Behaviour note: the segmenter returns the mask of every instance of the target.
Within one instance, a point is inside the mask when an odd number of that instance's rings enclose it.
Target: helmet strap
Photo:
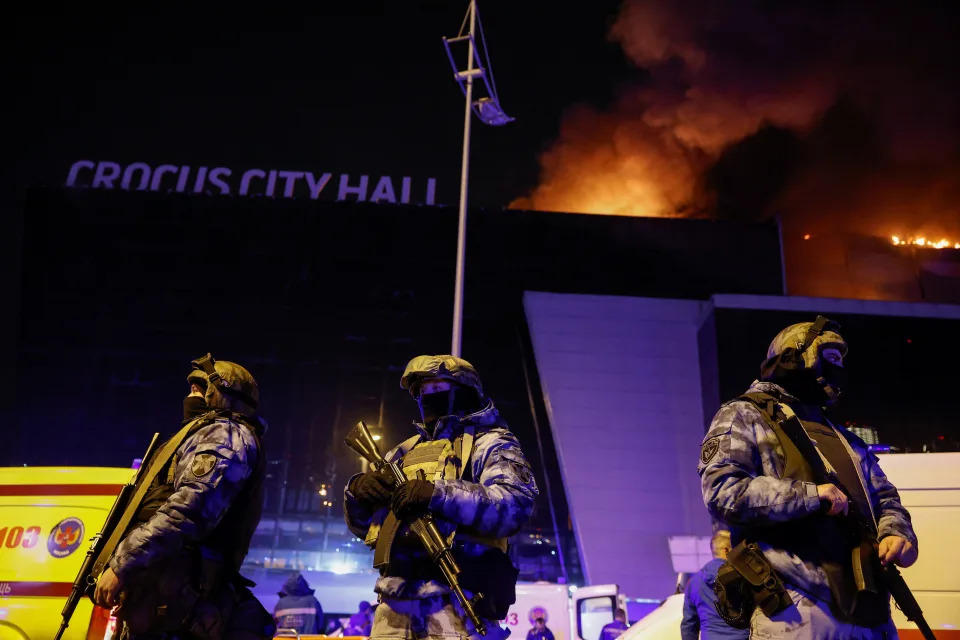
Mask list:
[[[803,354],[823,332],[828,329],[839,332],[839,323],[830,320],[821,315],[818,315],[806,334],[802,343],[798,345],[798,353]],[[840,395],[840,391],[827,381],[823,374],[820,362],[821,355],[817,353],[816,381],[825,394],[827,400],[827,404],[832,404],[836,403]]]
[[[829,321],[828,319],[821,315],[818,315],[814,322],[807,331],[803,340],[798,346],[799,353],[802,353],[820,336]]]

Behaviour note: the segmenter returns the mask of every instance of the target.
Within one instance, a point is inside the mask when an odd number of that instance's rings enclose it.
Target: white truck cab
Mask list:
[[[615,584],[576,587],[544,582],[518,583],[517,588],[517,600],[511,607],[502,624],[511,631],[511,640],[523,640],[538,617],[543,617],[555,640],[599,640],[603,626],[614,620],[614,613],[617,608],[626,609],[626,601]]]

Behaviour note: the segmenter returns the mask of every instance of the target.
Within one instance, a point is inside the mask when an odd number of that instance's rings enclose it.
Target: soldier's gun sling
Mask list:
[[[920,606],[897,567],[892,564],[880,565],[878,553],[879,540],[877,528],[872,519],[865,516],[855,502],[851,502],[846,522],[862,541],[858,548],[854,548],[852,560],[855,580],[859,589],[869,588],[872,582],[882,582],[908,620],[915,623],[925,640],[937,640],[924,617]],[[822,458],[803,428],[798,418],[794,415],[778,421],[780,427],[795,445],[810,465],[817,484],[832,484],[847,496],[853,495],[834,474],[828,472]]]
[[[460,584],[458,577],[461,571],[453,555],[452,549],[437,527],[431,515],[427,513],[410,519],[408,523],[429,557],[438,567],[447,583],[453,591],[467,617],[481,635],[486,635],[486,627],[476,612],[476,606],[484,596],[477,592],[472,599],[467,597]],[[387,470],[397,488],[408,480],[397,463],[385,461],[365,424],[361,420],[346,438],[344,443],[369,462],[374,470]],[[391,510],[384,523],[382,531],[394,533],[400,522]],[[419,477],[426,479],[421,469]],[[390,558],[388,548],[385,557]],[[378,561],[375,556],[375,567]],[[392,534],[387,538],[392,540]]]
[[[102,557],[106,546],[113,532],[119,524],[130,503],[136,488],[147,472],[148,465],[157,448],[159,435],[155,433],[136,473],[131,475],[130,481],[122,487],[110,510],[102,528],[91,540],[91,544],[72,586],[71,592],[61,612],[62,621],[54,640],[60,640],[68,627],[77,606],[84,595],[91,595],[100,571],[95,571],[98,558]]]

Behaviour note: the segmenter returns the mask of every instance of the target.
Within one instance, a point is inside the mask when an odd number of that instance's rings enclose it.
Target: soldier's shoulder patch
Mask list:
[[[192,463],[191,470],[192,473],[195,477],[200,478],[210,473],[216,465],[218,457],[214,455],[206,453],[196,454]]]
[[[700,458],[702,464],[708,464],[715,456],[719,450],[720,444],[720,440],[718,435],[707,440],[702,446]]]

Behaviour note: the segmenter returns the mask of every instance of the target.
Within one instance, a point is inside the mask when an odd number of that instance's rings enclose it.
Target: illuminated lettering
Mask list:
[[[349,186],[349,174],[341,174],[338,193],[338,200],[345,200],[347,195],[354,194],[357,196],[357,201],[361,202],[365,201],[368,182],[368,175],[361,175],[359,183],[356,187]]]
[[[94,188],[106,188],[110,189],[114,188],[114,181],[121,175],[121,169],[119,164],[112,162],[100,162],[96,167],[94,177],[91,186]]]
[[[219,188],[222,195],[230,195],[230,185],[220,178],[222,176],[229,177],[232,173],[230,169],[225,167],[217,167],[210,172],[209,179],[210,183]]]
[[[296,181],[304,176],[304,172],[278,171],[278,177],[284,180],[284,185],[283,196],[287,198],[292,198],[294,194],[294,189],[296,185]]]
[[[389,176],[382,176],[374,189],[370,199],[371,202],[379,202],[381,199],[391,203],[395,203],[396,201],[394,189],[392,181]]]
[[[96,166],[92,161],[84,160],[80,160],[71,165],[66,183],[66,186],[71,187],[75,186],[77,177],[77,175],[81,169],[92,169]]]
[[[203,192],[204,183],[206,179],[208,168],[204,166],[198,168],[197,175],[194,184],[193,193],[199,193]]]
[[[176,173],[179,168],[173,165],[163,164],[158,167],[154,170],[152,179],[150,185],[150,191],[159,191],[162,179],[165,174]]]
[[[248,195],[249,191],[250,182],[254,177],[261,178],[266,178],[266,173],[259,169],[249,169],[242,175],[239,193],[241,195]]]
[[[185,190],[188,179],[189,181],[190,169],[190,165],[185,165],[180,168],[180,172],[178,178],[176,188],[176,192],[181,193]]]
[[[275,192],[277,174],[277,170],[270,170],[268,173],[267,182],[267,186],[265,194],[269,197],[273,196]]]
[[[308,196],[314,200],[318,200],[332,179],[333,173],[252,168],[239,173],[239,181],[232,178],[236,170],[226,167],[217,167],[163,164],[154,167],[144,162],[135,162],[125,165],[109,161],[79,160],[70,165],[65,186],[162,192],[237,194],[241,196],[281,196],[289,199]],[[351,182],[351,174],[340,174],[336,197],[337,201],[355,200],[356,202],[397,203],[410,204],[414,181],[411,176],[394,177],[387,175],[378,176],[371,189],[370,176],[353,174],[357,180]],[[427,178],[421,202],[432,206],[436,199],[436,178]],[[326,199],[333,200],[335,196],[330,192]],[[254,180],[264,180],[263,184],[254,184]]]
[[[319,195],[331,178],[332,174],[330,173],[323,173],[317,181],[312,172],[306,172],[306,179],[310,190],[310,194],[311,199],[318,199]]]
[[[145,190],[150,182],[151,172],[151,167],[144,163],[138,162],[130,165],[124,170],[120,189],[129,190],[133,178],[133,174],[140,171],[140,179],[136,190]]]

